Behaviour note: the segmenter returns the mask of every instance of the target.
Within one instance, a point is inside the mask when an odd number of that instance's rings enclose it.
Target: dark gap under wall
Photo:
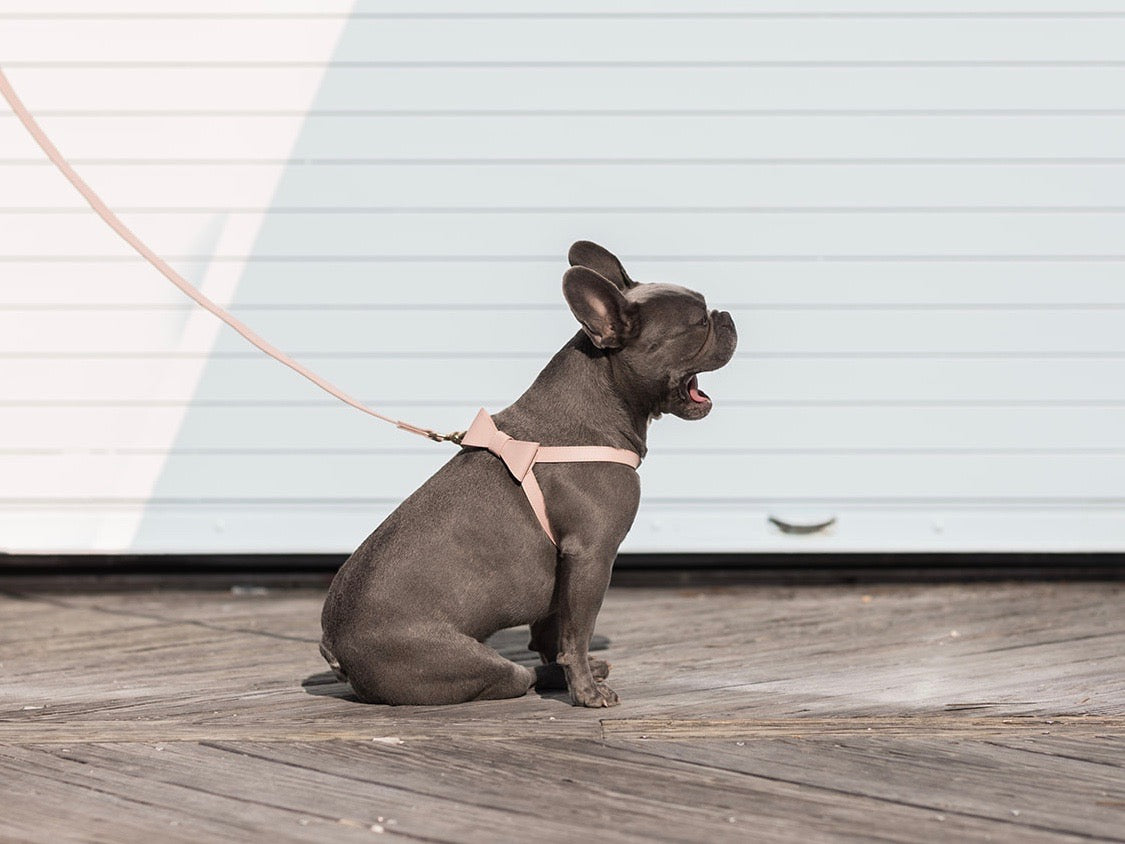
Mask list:
[[[619,586],[691,586],[753,584],[794,586],[863,583],[993,582],[1006,580],[1125,581],[1125,553],[971,553],[955,554],[908,553],[760,554],[621,554],[616,561],[613,583]],[[0,588],[80,589],[157,587],[224,588],[243,585],[284,586],[326,586],[347,555],[341,554],[68,555],[0,555]]]

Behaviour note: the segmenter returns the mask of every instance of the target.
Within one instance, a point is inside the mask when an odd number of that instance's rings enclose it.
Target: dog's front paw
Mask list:
[[[619,701],[618,695],[605,684],[599,682],[587,689],[571,690],[571,697],[574,705],[595,708],[608,707],[618,705]]]

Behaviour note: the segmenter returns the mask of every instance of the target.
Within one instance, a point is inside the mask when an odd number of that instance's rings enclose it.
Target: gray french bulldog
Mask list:
[[[322,655],[363,702],[433,705],[522,696],[531,689],[568,689],[573,704],[591,707],[615,706],[619,697],[604,683],[609,665],[587,654],[618,548],[634,520],[640,497],[639,475],[631,466],[604,462],[535,464],[556,546],[541,527],[523,490],[501,460],[482,448],[465,448],[455,455],[381,523],[342,566],[331,584],[322,613]],[[722,367],[732,358],[738,338],[730,313],[708,309],[702,294],[671,284],[633,282],[616,256],[594,243],[580,240],[571,247],[562,293],[582,328],[550,361],[527,391],[512,405],[492,416],[497,428],[515,438],[555,446],[611,446],[645,455],[647,426],[666,412],[693,421],[708,415],[713,403],[698,386],[697,374]],[[531,647],[543,662],[533,670],[504,658],[483,642],[500,629],[530,624]]]

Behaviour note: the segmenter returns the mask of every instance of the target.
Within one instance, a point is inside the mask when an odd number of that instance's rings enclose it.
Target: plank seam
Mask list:
[[[607,746],[626,749],[667,762],[673,761],[711,771],[738,775],[751,779],[760,779],[853,798],[857,797],[883,803],[996,823],[1009,827],[1035,829],[1053,833],[1069,835],[1087,840],[1105,840],[1102,836],[1073,830],[1068,828],[1036,823],[1003,816],[994,816],[952,807],[944,803],[933,805],[877,795],[867,792],[855,791],[819,784],[806,780],[794,779],[759,773],[751,773],[723,768],[698,761],[678,759],[672,760],[654,751],[644,750],[631,744],[605,742]]]

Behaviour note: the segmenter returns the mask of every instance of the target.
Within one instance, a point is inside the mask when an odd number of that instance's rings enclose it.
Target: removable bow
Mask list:
[[[535,461],[541,443],[516,440],[509,435],[498,430],[492,419],[484,409],[480,409],[474,420],[461,439],[461,445],[465,446],[482,447],[500,458],[516,480],[522,484]]]

